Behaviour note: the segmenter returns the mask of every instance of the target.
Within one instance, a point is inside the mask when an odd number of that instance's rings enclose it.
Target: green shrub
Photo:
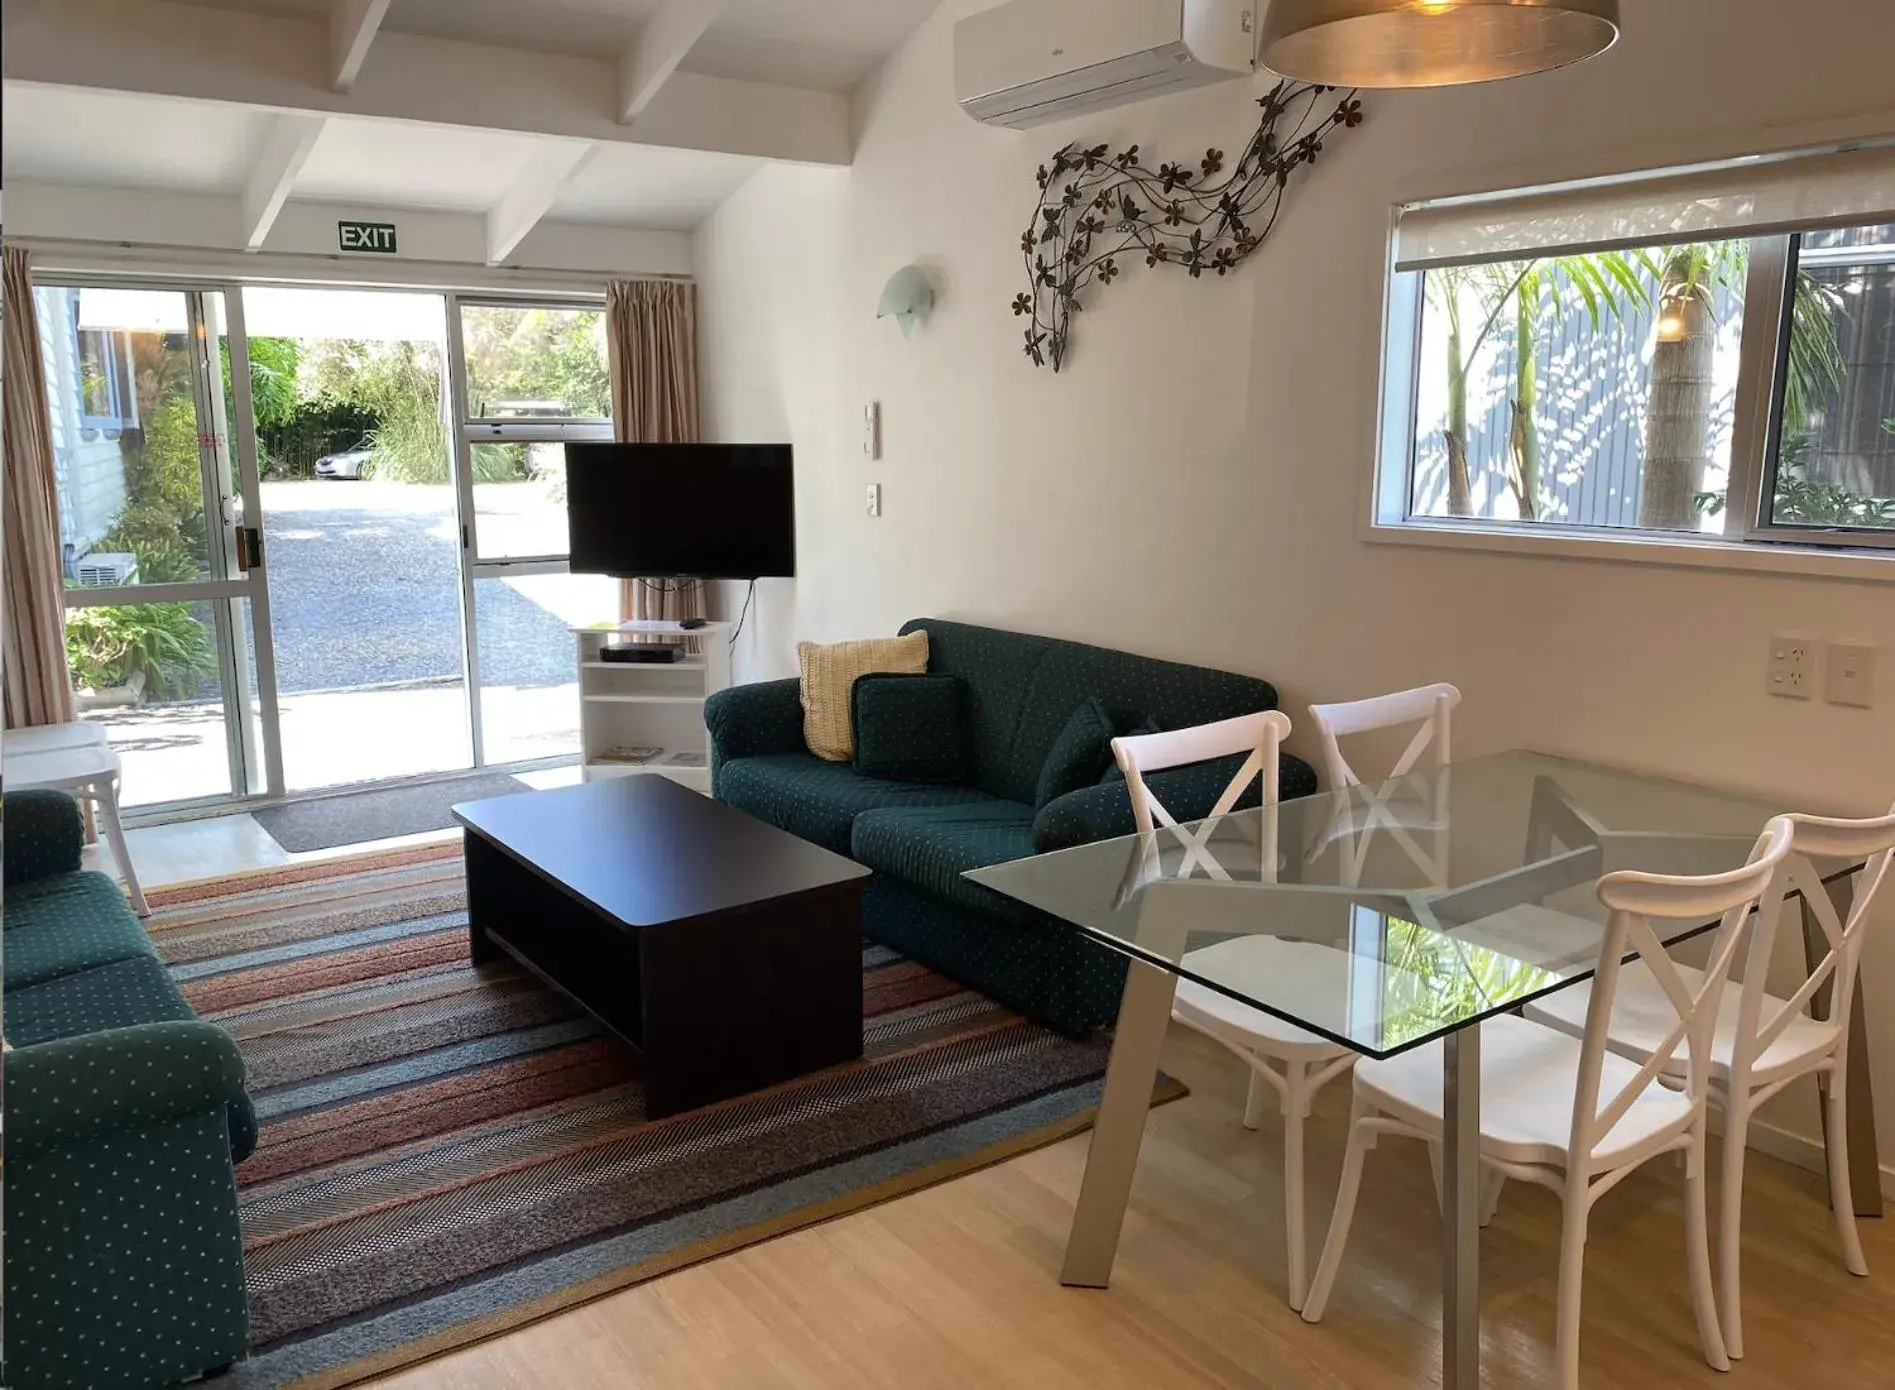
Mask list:
[[[196,693],[202,679],[215,668],[215,654],[211,637],[187,603],[157,603],[131,606],[78,609],[68,613],[66,629],[67,658],[71,673],[80,685],[99,691],[128,683],[136,671],[144,671],[147,690],[161,697],[184,698]]]

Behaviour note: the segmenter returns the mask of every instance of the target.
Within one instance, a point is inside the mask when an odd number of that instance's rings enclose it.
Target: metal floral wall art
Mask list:
[[[1196,279],[1209,271],[1223,277],[1249,257],[1273,229],[1292,175],[1302,165],[1315,165],[1331,132],[1357,127],[1364,117],[1356,92],[1283,80],[1256,103],[1263,109],[1258,129],[1234,163],[1213,147],[1196,163],[1143,164],[1137,144],[1113,154],[1105,144],[1085,148],[1069,143],[1037,170],[1038,193],[1033,220],[1020,241],[1031,288],[1013,299],[1013,313],[1031,319],[1024,335],[1025,352],[1034,364],[1060,370],[1071,344],[1072,318],[1084,308],[1082,297],[1093,285],[1110,285],[1128,261],[1142,255],[1147,266],[1174,265]]]

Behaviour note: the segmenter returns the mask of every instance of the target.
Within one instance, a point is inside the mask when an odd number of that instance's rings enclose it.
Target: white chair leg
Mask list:
[[[1556,1310],[1557,1361],[1560,1390],[1579,1390],[1579,1353],[1584,1254],[1589,1214],[1587,1182],[1583,1176],[1575,1174],[1569,1177],[1564,1194]]]
[[[1358,1100],[1352,1109],[1351,1127],[1332,1217],[1321,1256],[1300,1312],[1304,1322],[1318,1323],[1326,1307],[1348,1235],[1357,1199],[1365,1154],[1373,1138],[1360,1122],[1370,1111]]]
[[[1253,1065],[1249,1072],[1248,1086],[1242,1124],[1245,1129],[1254,1131],[1259,1128],[1266,1109],[1266,1104],[1272,1097],[1271,1089]]]
[[[1707,1363],[1717,1370],[1727,1371],[1732,1367],[1720,1325],[1714,1296],[1709,1244],[1706,1192],[1708,1186],[1706,1128],[1705,1115],[1700,1111],[1691,1134],[1691,1147],[1687,1168],[1686,1214],[1687,1220],[1687,1250],[1694,1308]]]
[[[1839,1071],[1830,1078],[1824,1099],[1825,1137],[1831,1201],[1846,1266],[1853,1275],[1866,1276],[1869,1272],[1857,1232],[1849,1167],[1845,1076]]]
[[[1717,1256],[1718,1264],[1718,1292],[1726,1353],[1732,1360],[1743,1357],[1741,1302],[1741,1226],[1748,1120],[1748,1110],[1733,1102],[1725,1107]]]
[[[135,873],[120,820],[116,791],[110,780],[101,780],[93,789],[100,810],[103,827],[134,912],[140,918],[149,917],[149,909]]]
[[[1289,1303],[1293,1310],[1301,1311],[1306,1301],[1307,1288],[1304,1171],[1304,1142],[1309,1100],[1307,1090],[1308,1064],[1290,1060],[1286,1065],[1286,1085],[1283,1103],[1284,1142],[1284,1189]],[[1253,1097],[1257,1079],[1252,1075]]]
[[[1497,1212],[1506,1182],[1505,1174],[1496,1169],[1488,1168],[1483,1175],[1482,1205],[1479,1225],[1484,1228],[1490,1224]]]

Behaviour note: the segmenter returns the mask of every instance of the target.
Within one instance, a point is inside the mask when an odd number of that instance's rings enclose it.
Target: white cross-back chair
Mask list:
[[[1660,1154],[1683,1150],[1686,1158],[1687,1255],[1694,1307],[1705,1358],[1717,1370],[1730,1367],[1713,1294],[1705,1200],[1705,1140],[1711,1042],[1724,982],[1738,949],[1744,919],[1753,909],[1771,921],[1782,908],[1792,831],[1788,818],[1772,819],[1744,868],[1700,879],[1620,871],[1601,878],[1596,893],[1608,912],[1582,1037],[1506,1014],[1482,1023],[1480,1160],[1509,1177],[1537,1183],[1561,1195],[1564,1204],[1557,1301],[1557,1357],[1561,1390],[1574,1390],[1578,1383],[1581,1284],[1589,1211],[1597,1201],[1639,1166]],[[1364,1061],[1354,1073],[1354,1112],[1338,1197],[1325,1247],[1302,1314],[1306,1321],[1321,1319],[1351,1226],[1365,1154],[1384,1133],[1439,1142],[1444,1129],[1442,1044],[1436,1042],[1383,1062]],[[1608,1026],[1627,955],[1645,968],[1666,1004],[1669,1022],[1643,1065],[1608,1049]],[[1696,923],[1722,917],[1711,961],[1702,972],[1684,972],[1669,958],[1658,923]],[[1675,1073],[1677,1089],[1662,1083]]]
[[[1766,991],[1778,940],[1779,914],[1759,913],[1748,930],[1741,987],[1725,990],[1715,1020],[1708,1073],[1710,1100],[1724,1115],[1718,1254],[1718,1290],[1727,1349],[1732,1358],[1743,1355],[1740,1262],[1741,1215],[1748,1125],[1756,1110],[1795,1080],[1814,1074],[1822,1091],[1831,1198],[1845,1265],[1858,1276],[1868,1274],[1856,1227],[1848,1157],[1847,1068],[1851,1012],[1865,935],[1883,894],[1895,892],[1895,815],[1854,821],[1791,814],[1792,839],[1785,886],[1798,892],[1822,931],[1827,951],[1811,965],[1796,972],[1801,981],[1784,998]],[[1652,1057],[1665,1036],[1664,989],[1650,973],[1636,964],[1622,972],[1611,1016],[1607,1047],[1637,1062]],[[1577,988],[1550,996],[1527,1009],[1528,1017],[1570,1031],[1582,1030],[1589,1016],[1589,992]],[[1864,861],[1848,918],[1839,914],[1811,860]],[[1679,975],[1694,982],[1702,973],[1680,966]],[[1665,1068],[1675,1082],[1679,1069],[1675,1062]]]
[[[1355,1062],[1356,1053],[1186,978],[1178,981],[1172,1017],[1226,1047],[1246,1064],[1250,1077],[1243,1124],[1252,1130],[1260,1124],[1266,1091],[1275,1091],[1284,1119],[1285,1226],[1288,1251],[1288,1300],[1293,1308],[1301,1308],[1307,1284],[1307,1244],[1304,1213],[1304,1130],[1313,1094]],[[1269,711],[1193,728],[1112,740],[1115,758],[1125,774],[1136,827],[1149,840],[1167,826],[1185,848],[1184,877],[1200,867],[1207,878],[1227,879],[1231,875],[1206,849],[1213,827],[1181,827],[1149,789],[1145,774],[1243,753],[1246,759],[1214,806],[1214,817],[1229,813],[1253,781],[1259,781],[1266,818],[1279,800],[1279,747],[1292,725],[1284,713]],[[1348,971],[1348,955],[1330,947],[1263,936],[1237,937],[1185,955],[1182,966],[1231,978],[1248,974],[1280,984],[1304,976]],[[1261,871],[1267,879],[1276,871],[1272,838],[1265,835]]]
[[[1389,783],[1423,767],[1433,771],[1444,767],[1451,758],[1451,714],[1461,701],[1460,690],[1445,682],[1360,700],[1309,706],[1319,736],[1324,779],[1331,793],[1365,785],[1343,753],[1339,741],[1351,735],[1417,725],[1410,741],[1384,777],[1373,780]],[[1375,836],[1386,833],[1435,881],[1445,877],[1446,780],[1436,778],[1431,806],[1417,807],[1402,801],[1402,788],[1384,787],[1364,793],[1365,802],[1344,807],[1330,839],[1351,833],[1357,836],[1353,859],[1345,859],[1345,870],[1359,875]],[[1434,831],[1432,846],[1424,847],[1414,836],[1421,831]]]

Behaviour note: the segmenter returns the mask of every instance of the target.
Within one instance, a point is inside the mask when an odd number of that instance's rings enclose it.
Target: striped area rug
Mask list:
[[[260,1144],[238,1171],[254,1355],[216,1383],[224,1389],[344,1386],[710,1256],[902,1194],[1081,1130],[1091,1122],[1107,1054],[1102,1040],[1073,1041],[1039,1027],[884,948],[865,944],[865,1059],[668,1121],[646,1119],[634,1057],[562,996],[513,966],[470,966],[459,846],[445,844],[153,892],[152,935],[194,1007],[238,1038],[261,1123]],[[1183,1093],[1167,1080],[1156,1099]]]

